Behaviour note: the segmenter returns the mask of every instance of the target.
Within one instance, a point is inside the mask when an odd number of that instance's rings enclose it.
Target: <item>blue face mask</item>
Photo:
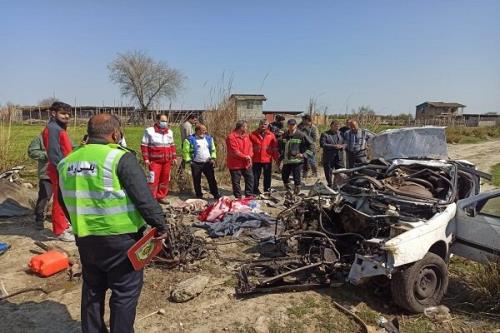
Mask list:
[[[167,126],[167,122],[165,121],[161,121],[160,120],[159,125],[161,128],[166,128]]]

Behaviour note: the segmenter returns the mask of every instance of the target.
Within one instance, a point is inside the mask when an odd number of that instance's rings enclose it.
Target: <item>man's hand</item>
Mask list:
[[[150,166],[150,164],[151,164],[149,160],[144,160],[144,162],[146,166]]]
[[[249,162],[251,162],[252,158],[249,156],[245,156],[245,160]]]
[[[166,231],[162,233],[158,233],[158,231],[153,239],[154,240],[164,240],[168,238],[169,236],[169,235]]]
[[[295,156],[298,158],[302,158],[305,156],[301,153],[299,153]]]

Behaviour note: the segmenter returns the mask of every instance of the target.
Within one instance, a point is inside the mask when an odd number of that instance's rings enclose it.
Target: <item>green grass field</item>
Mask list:
[[[500,188],[500,164],[497,164],[491,167],[491,173],[493,177],[492,184]]]
[[[26,168],[22,175],[27,179],[34,181],[36,178],[36,162],[30,159],[27,154],[27,148],[32,139],[42,131],[44,125],[24,125],[16,124],[11,126],[10,131],[10,140],[6,140],[8,129],[5,125],[0,128],[1,147],[0,152],[1,157],[0,170],[17,165],[24,165]],[[486,140],[490,138],[496,138],[500,137],[500,128],[446,128],[447,141],[450,143],[475,143]],[[144,126],[126,126],[124,129],[128,147],[138,152],[140,151],[140,143],[144,130]],[[79,143],[86,132],[86,126],[83,125],[79,126],[70,126],[68,130],[69,135],[75,143]],[[181,155],[180,128],[177,124],[172,127],[174,133],[174,137],[178,151],[178,155]],[[492,172],[497,174],[496,178],[497,186],[500,186],[500,166],[496,166]],[[379,126],[376,128],[368,128],[377,132],[390,128],[386,126]],[[321,126],[317,129],[321,132],[326,130],[328,126]]]

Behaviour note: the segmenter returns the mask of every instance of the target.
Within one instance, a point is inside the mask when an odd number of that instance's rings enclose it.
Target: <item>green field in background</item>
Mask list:
[[[492,166],[490,171],[493,177],[492,184],[500,188],[500,164],[494,164],[496,165]]]
[[[32,160],[28,157],[27,150],[30,143],[33,138],[40,134],[44,127],[41,125],[12,125],[10,131],[10,138],[8,147],[6,147],[6,156],[1,156],[9,161],[9,165],[24,165],[26,169],[22,172],[22,176],[30,180],[36,180],[36,162]],[[140,154],[140,144],[144,131],[144,126],[126,126],[124,129],[127,146],[133,150]],[[86,126],[69,126],[68,133],[75,144],[78,144],[86,133]],[[180,126],[173,126],[174,138],[177,148],[178,154],[180,154],[181,145],[180,130]],[[8,128],[3,128],[4,134],[5,136]]]
[[[2,151],[4,155],[0,157],[6,162],[1,164],[10,166],[19,165],[24,165],[27,169],[23,172],[23,176],[30,180],[36,180],[36,162],[28,158],[27,151],[28,146],[32,139],[41,132],[44,127],[43,125],[24,125],[16,124],[11,126],[9,144]],[[447,141],[450,143],[477,143],[488,139],[500,137],[500,128],[464,128],[460,127],[454,128],[446,128]],[[136,152],[140,153],[140,143],[144,130],[144,126],[125,126],[124,131],[128,147]],[[81,140],[86,132],[86,126],[69,126],[68,132],[74,143],[78,144]],[[177,147],[178,155],[181,155],[180,125],[173,125],[174,139]],[[392,127],[386,126],[366,126],[371,130],[375,132],[380,132]],[[497,185],[500,186],[500,166],[495,166],[491,173],[497,174],[496,179]],[[7,137],[8,127],[4,126],[1,129],[2,138]],[[329,126],[317,126],[320,132],[327,130]],[[254,130],[257,125],[252,124],[250,130]]]

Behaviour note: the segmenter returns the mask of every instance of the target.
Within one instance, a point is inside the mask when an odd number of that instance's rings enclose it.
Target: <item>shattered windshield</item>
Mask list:
[[[448,159],[448,152],[445,134],[445,127],[440,127],[428,126],[426,127],[412,128],[392,129],[384,131],[379,134],[371,140],[370,149],[372,158],[377,159],[381,158],[387,160],[392,160],[398,158],[429,159]]]

